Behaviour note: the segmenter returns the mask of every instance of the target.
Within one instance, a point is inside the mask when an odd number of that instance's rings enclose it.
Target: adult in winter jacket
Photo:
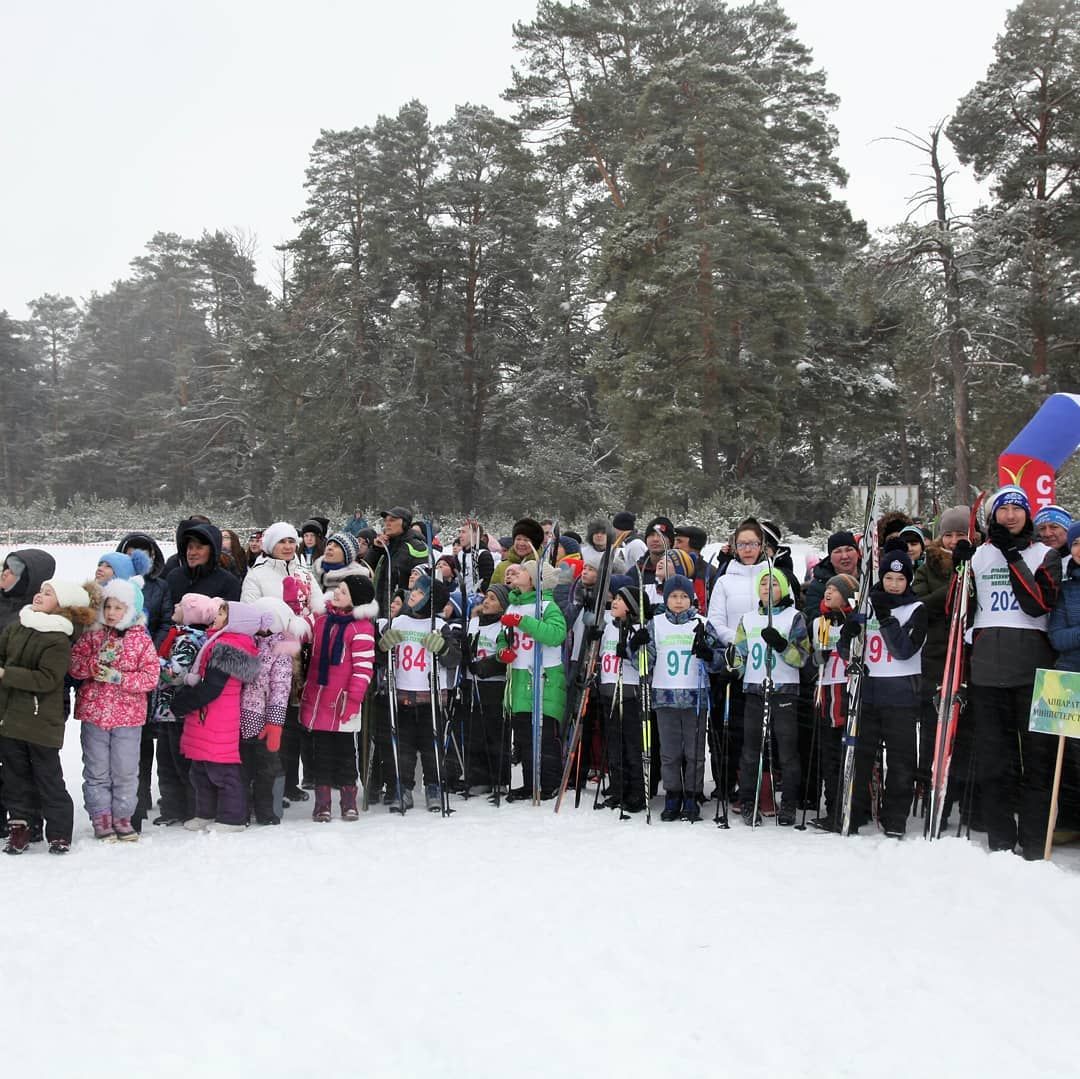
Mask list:
[[[222,539],[220,530],[212,524],[191,520],[182,522],[177,531],[177,565],[165,576],[173,603],[177,603],[185,594],[194,593],[232,601],[239,601],[241,585],[237,577],[219,565]]]
[[[262,541],[263,556],[248,572],[244,579],[241,595],[241,602],[250,603],[261,597],[283,599],[295,613],[305,616],[322,613],[325,607],[323,594],[310,570],[303,565],[298,555],[299,537],[295,529],[287,522],[276,522],[264,530]]]
[[[511,565],[518,565],[530,560],[535,561],[544,544],[544,534],[542,525],[534,519],[526,517],[518,520],[513,527],[511,537],[511,545],[494,569],[491,579],[491,584],[510,584],[506,579],[507,568]]]
[[[953,548],[953,566],[970,559],[975,600],[971,657],[970,698],[977,738],[977,777],[980,784],[990,850],[1014,850],[1018,839],[1026,860],[1043,857],[1056,740],[1051,736],[1027,730],[1035,669],[1052,667],[1055,659],[1047,633],[1049,614],[1056,602],[1061,578],[1061,560],[1058,552],[1034,540],[1034,527],[1026,492],[1011,484],[994,493],[989,502],[987,542],[976,549],[965,539]],[[1019,827],[1014,813],[1019,806]]]
[[[133,531],[125,535],[116,548],[117,552],[129,555],[136,549],[144,552],[151,559],[151,569],[142,575],[141,588],[144,603],[143,612],[146,627],[156,646],[160,644],[170,627],[174,602],[170,588],[164,576],[165,560],[159,544],[146,532]]]
[[[1056,669],[1080,673],[1080,522],[1069,527],[1066,544],[1071,554],[1063,565],[1061,592],[1049,619],[1049,631],[1050,643],[1058,654]]]
[[[402,506],[396,506],[380,514],[383,520],[383,531],[375,537],[367,555],[367,563],[373,567],[377,602],[386,607],[388,596],[407,590],[411,572],[415,567],[425,565],[428,561],[427,544],[411,533],[413,518],[412,511]]]
[[[828,582],[837,575],[846,574],[859,579],[860,567],[860,550],[855,535],[845,529],[829,535],[827,542],[827,557],[815,565],[802,596],[802,610],[808,626],[821,611],[821,605]]]
[[[20,609],[32,603],[43,582],[52,577],[55,571],[55,560],[52,555],[40,549],[29,548],[10,552],[4,559],[0,579],[0,630],[17,621]]]

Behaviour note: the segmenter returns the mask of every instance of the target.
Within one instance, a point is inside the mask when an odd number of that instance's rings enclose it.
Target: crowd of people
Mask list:
[[[986,830],[989,847],[1041,858],[1047,830],[1056,739],[1027,730],[1036,669],[1080,670],[1080,527],[1057,505],[1033,511],[1022,488],[1006,485],[986,500],[984,531],[969,539],[969,508],[957,505],[940,514],[933,534],[900,513],[885,514],[867,536],[838,530],[801,576],[776,524],[749,516],[706,558],[706,531],[656,515],[640,531],[631,512],[589,523],[583,535],[525,516],[501,539],[471,519],[440,541],[402,505],[384,511],[378,532],[358,513],[337,531],[321,516],[295,526],[281,520],[242,539],[199,515],[180,521],[169,560],[151,534],[132,531],[81,581],[60,579],[52,555],[34,547],[7,553],[0,578],[0,822],[9,855],[44,839],[57,855],[71,848],[75,811],[59,758],[69,715],[80,724],[84,805],[97,841],[136,842],[145,824],[229,831],[281,823],[287,811],[327,821],[356,821],[365,808],[447,810],[449,796],[544,802],[594,786],[593,801],[625,816],[647,812],[662,789],[661,821],[700,821],[706,802],[715,798],[714,820],[726,823],[729,811],[753,828],[766,818],[840,831],[850,653],[858,641],[862,690],[849,811],[851,832],[873,828],[900,839],[926,811],[955,571],[969,561],[972,585],[966,706],[961,715],[945,802],[967,827]],[[867,604],[858,602],[866,553],[874,554]]]

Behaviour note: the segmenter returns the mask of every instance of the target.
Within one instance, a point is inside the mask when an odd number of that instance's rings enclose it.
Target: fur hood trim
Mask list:
[[[28,605],[20,609],[18,617],[21,625],[26,628],[40,632],[58,632],[70,637],[74,631],[73,623],[69,618],[57,613],[48,613],[35,611]]]
[[[228,643],[220,643],[212,650],[207,669],[216,669],[245,683],[254,682],[260,673],[259,657]]]
[[[947,578],[951,576],[953,567],[951,553],[945,549],[940,540],[935,540],[928,543],[925,548],[925,557],[928,568],[937,576]]]
[[[378,617],[379,611],[379,605],[375,600],[370,603],[353,607],[353,618],[358,621],[367,620],[373,621]]]

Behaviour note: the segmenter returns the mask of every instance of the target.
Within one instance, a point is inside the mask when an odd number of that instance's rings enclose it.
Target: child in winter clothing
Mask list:
[[[116,576],[104,583],[97,627],[81,636],[72,648],[70,674],[81,681],[76,697],[75,718],[82,723],[83,787],[84,803],[97,839],[137,840],[138,836],[131,819],[136,807],[142,728],[147,719],[147,695],[157,687],[159,667],[157,654],[142,617],[143,599],[140,587],[131,580]]]
[[[605,739],[608,759],[609,793],[603,805],[608,808],[619,808],[631,813],[641,812],[645,807],[642,750],[642,726],[639,665],[637,659],[630,659],[629,636],[641,628],[640,595],[628,576],[613,576],[610,586],[614,592],[610,608],[605,614],[598,658],[599,696],[606,723]]]
[[[153,721],[158,731],[158,780],[161,799],[161,813],[154,821],[154,825],[169,826],[182,823],[194,816],[194,793],[189,780],[190,762],[180,749],[183,727],[182,716],[173,715],[172,704],[175,691],[186,684],[185,679],[192,670],[199,652],[206,642],[209,627],[216,618],[222,601],[197,593],[186,593],[173,608],[171,626],[158,649],[160,669],[158,686],[152,705]]]
[[[331,818],[332,788],[339,788],[341,816],[346,821],[358,820],[356,751],[355,732],[361,729],[360,709],[373,674],[375,629],[373,620],[379,615],[372,580],[357,567],[358,571],[340,580],[329,597],[326,611],[315,620],[311,661],[300,704],[300,723],[312,732],[313,768],[316,795],[312,819],[327,823]]]
[[[769,698],[770,731],[774,732],[779,746],[782,802],[778,814],[778,823],[789,826],[794,824],[801,785],[801,772],[798,744],[797,704],[800,685],[799,669],[809,660],[810,645],[805,622],[794,604],[787,575],[780,569],[763,566],[755,576],[754,591],[758,598],[757,608],[741,615],[734,639],[736,669],[742,669],[745,700],[743,718],[743,741],[740,762],[740,789],[743,793],[742,814],[744,823],[753,826],[756,792],[763,779],[762,737],[766,694]]]
[[[837,797],[839,790],[843,743],[847,712],[847,665],[838,650],[840,631],[847,617],[852,613],[859,582],[850,574],[838,574],[829,579],[819,608],[821,613],[814,619],[811,636],[814,662],[818,669],[814,699],[815,713],[821,749],[821,773],[824,783],[826,815],[813,821],[814,826],[827,830],[835,830],[835,823],[839,818]]]
[[[421,575],[411,590],[400,614],[394,617],[378,641],[380,651],[392,653],[398,744],[398,774],[390,778],[392,793],[389,807],[392,812],[403,812],[412,807],[417,749],[421,757],[426,805],[429,811],[440,811],[443,793],[438,781],[442,766],[436,757],[436,746],[431,727],[431,675],[433,664],[437,664],[439,693],[444,698],[447,686],[446,667],[456,667],[460,660],[460,647],[443,619],[436,614],[432,630],[431,603],[438,612],[448,603],[448,589],[444,582]]]
[[[693,822],[700,819],[700,805],[704,800],[704,757],[710,697],[708,671],[720,646],[719,640],[702,616],[692,609],[695,594],[693,581],[680,574],[670,573],[664,582],[662,611],[654,615],[647,628],[647,646],[652,688],[652,705],[656,714],[660,740],[661,776],[665,791],[665,807],[661,815],[663,821],[675,821],[681,816]],[[638,631],[629,641],[635,650],[644,643],[645,631]]]
[[[212,825],[219,831],[241,831],[247,824],[247,805],[239,747],[240,737],[240,709],[242,685],[259,677],[259,661],[253,635],[269,625],[270,616],[249,604],[222,601],[210,635],[196,658],[192,672],[184,679],[188,683],[176,691],[171,705],[175,715],[185,717],[180,749],[190,760],[189,780],[193,789],[195,816],[185,822],[187,830],[200,831]]]
[[[39,812],[44,814],[51,853],[66,854],[72,839],[74,808],[64,783],[59,753],[64,739],[64,681],[71,655],[70,639],[76,623],[84,625],[94,619],[88,593],[77,584],[53,578],[43,583],[30,605],[20,608],[17,619],[0,631],[0,759],[3,763],[5,801],[10,815],[8,840],[4,853],[21,854],[30,845],[30,822]]]
[[[240,749],[245,789],[249,799],[249,819],[252,812],[258,824],[278,825],[283,811],[284,771],[279,755],[282,734],[294,673],[294,662],[300,650],[301,641],[310,637],[311,629],[306,620],[294,614],[284,601],[271,597],[260,597],[252,605],[267,614],[270,624],[255,635],[260,667],[258,678],[244,685],[241,700],[241,738]]]
[[[916,726],[920,705],[921,679],[921,652],[927,629],[927,611],[912,589],[914,569],[903,539],[888,539],[883,550],[878,584],[869,593],[874,617],[866,622],[866,637],[862,657],[868,672],[863,682],[854,763],[851,828],[853,832],[871,818],[870,785],[877,748],[884,742],[887,758],[887,769],[880,817],[885,834],[898,839],[904,835],[912,800],[916,755]],[[850,657],[851,641],[860,633],[862,616],[855,614],[847,618],[839,636],[838,649],[845,661]]]
[[[469,719],[467,741],[470,786],[498,788],[500,793],[508,789],[510,777],[509,726],[504,718],[503,701],[505,693],[505,667],[497,658],[497,640],[501,627],[501,617],[509,605],[509,588],[505,585],[492,585],[484,595],[483,601],[473,612],[467,628],[465,662],[466,670],[465,689]]]
[[[508,667],[507,697],[512,718],[514,743],[521,750],[524,782],[522,787],[510,792],[508,800],[531,798],[533,791],[532,715],[535,647],[542,647],[541,737],[539,786],[541,798],[548,799],[556,795],[561,777],[560,756],[555,727],[564,720],[566,705],[566,687],[561,648],[567,632],[565,616],[553,599],[553,591],[558,578],[558,569],[546,562],[540,568],[534,559],[507,566],[505,580],[511,589],[507,611],[500,618],[503,628],[497,642],[497,658]],[[536,619],[537,588],[541,599],[541,617]]]

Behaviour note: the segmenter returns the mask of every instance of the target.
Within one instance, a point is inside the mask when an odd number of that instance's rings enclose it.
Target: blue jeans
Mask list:
[[[83,793],[85,807],[91,819],[110,812],[114,819],[130,819],[136,809],[142,726],[126,727],[104,730],[89,722],[82,722],[81,727],[81,742],[83,758]]]

